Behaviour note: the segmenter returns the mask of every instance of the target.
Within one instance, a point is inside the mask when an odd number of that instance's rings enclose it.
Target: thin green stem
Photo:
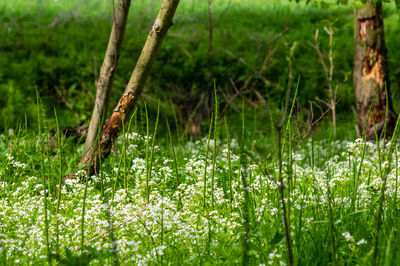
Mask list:
[[[57,198],[56,217],[56,254],[59,255],[59,220],[58,216],[60,208],[61,198],[61,192],[62,188],[61,185],[63,177],[62,164],[63,156],[62,158],[63,148],[63,144],[61,140],[60,133],[59,124],[56,109],[54,109],[56,125],[57,135],[57,140],[59,159],[59,172],[58,193]]]
[[[226,134],[227,140],[227,148],[228,152],[227,156],[228,158],[228,170],[229,184],[230,194],[229,192],[230,198],[230,209],[232,213],[232,207],[233,199],[234,195],[232,185],[232,169],[231,156],[230,143],[230,139],[229,130],[227,122],[226,117],[224,117],[225,127]]]
[[[46,190],[46,186],[45,186],[47,179],[45,176],[44,171],[44,145],[42,137],[42,124],[41,126],[42,114],[41,103],[38,91],[36,90],[37,103],[38,107],[38,130],[40,141],[39,140],[40,150],[39,152],[40,156],[40,162],[41,160],[40,167],[41,179],[42,179],[44,186],[43,201],[44,207],[45,229],[45,242],[47,253],[47,259],[50,266],[51,264],[51,255],[49,239],[49,226],[48,215],[47,210],[48,212],[48,207],[47,196],[50,191]]]
[[[155,141],[157,133],[157,129],[159,120],[160,102],[158,99],[157,115],[153,136],[151,150],[150,159],[150,163],[148,171],[147,171],[148,173],[146,181],[147,189],[147,202],[149,202],[150,196],[150,191],[149,182],[151,178],[152,171],[154,158],[154,151]]]
[[[208,162],[209,144],[211,136],[212,125],[213,121],[213,113],[211,113],[211,118],[209,127],[209,131],[208,135],[206,151],[204,168],[203,185],[203,207],[206,208],[206,200],[207,182],[207,170]]]
[[[217,138],[218,130],[217,132],[218,114],[218,101],[216,89],[215,80],[214,81],[214,97],[215,101],[214,108],[215,106],[214,125],[214,143],[213,156],[212,160],[213,160],[212,176],[211,185],[211,202],[213,208],[214,206],[215,201],[214,198],[214,186],[215,172],[216,166],[217,146]]]

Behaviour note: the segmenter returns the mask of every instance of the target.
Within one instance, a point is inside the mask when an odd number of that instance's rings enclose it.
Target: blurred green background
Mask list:
[[[339,126],[342,120],[354,120],[353,108],[355,104],[352,82],[353,52],[353,11],[351,5],[309,5],[281,0],[213,0],[211,8],[214,26],[212,48],[209,58],[212,76],[216,83],[222,109],[231,114],[237,111],[236,103],[243,100],[261,112],[265,106],[260,103],[260,95],[267,100],[271,109],[278,109],[282,104],[288,84],[289,61],[292,61],[294,86],[300,76],[299,94],[297,100],[299,108],[307,109],[310,101],[328,98],[327,84],[317,53],[313,47],[315,31],[319,30],[320,48],[327,60],[329,38],[323,27],[334,28],[334,84],[339,85],[338,96],[341,100],[338,104]],[[0,131],[20,125],[34,127],[37,119],[36,89],[39,93],[47,116],[52,119],[55,108],[61,125],[75,126],[89,121],[95,98],[95,81],[101,66],[113,20],[111,0],[16,0],[0,2]],[[175,105],[178,119],[185,124],[197,105],[196,118],[199,124],[207,115],[207,97],[212,91],[209,72],[206,65],[209,33],[208,9],[207,0],[182,0],[177,12],[174,25],[170,30],[152,70],[142,99],[147,101],[151,112],[155,112],[157,99],[161,99],[161,111],[166,115],[172,116],[171,102]],[[161,0],[133,0],[120,59],[109,100],[110,111],[117,102],[127,83],[143,44],[160,6]],[[385,30],[394,106],[398,112],[400,70],[399,33],[399,12],[392,3],[384,3]],[[240,97],[234,97],[239,89]]]

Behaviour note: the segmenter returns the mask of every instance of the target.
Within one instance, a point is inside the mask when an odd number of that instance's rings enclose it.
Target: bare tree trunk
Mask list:
[[[126,89],[119,101],[112,114],[106,123],[100,134],[100,150],[98,145],[92,146],[81,159],[79,165],[85,165],[83,170],[90,170],[90,174],[96,173],[100,156],[104,158],[108,156],[111,150],[112,145],[114,141],[118,136],[122,128],[122,124],[130,115],[144,87],[148,74],[161,46],[162,42],[166,35],[168,30],[173,24],[173,17],[180,0],[164,0],[160,10],[146,41],[132,74]],[[75,174],[70,174],[69,178],[75,177]]]
[[[334,71],[333,52],[333,36],[334,32],[332,29],[324,28],[324,29],[329,36],[329,70],[328,79],[329,103],[328,107],[329,106],[331,110],[332,115],[333,133],[335,140],[336,138],[336,107],[337,85],[335,89],[334,87],[333,89],[333,75]]]
[[[103,63],[100,71],[100,75],[97,84],[97,88],[95,104],[91,119],[85,144],[87,150],[92,146],[96,137],[101,119],[107,100],[109,90],[112,85],[112,81],[118,61],[122,44],[128,16],[131,0],[118,0],[116,13],[113,8],[114,21]]]
[[[384,31],[382,13],[382,4],[379,0],[375,5],[372,0],[367,0],[361,9],[354,8],[354,16],[355,20],[354,27],[354,40],[355,44],[354,67],[354,82],[357,104],[358,116],[358,129],[359,135],[363,136],[365,124],[366,126],[366,138],[370,140],[375,138],[374,125],[379,136],[383,132],[386,122],[386,134],[390,136],[393,132],[396,120],[396,115],[393,110],[390,95],[390,88],[388,70],[386,58],[386,49],[384,39]],[[377,95],[373,104],[369,118],[368,114],[373,98]],[[386,92],[388,95],[388,106],[386,106]],[[386,107],[389,110],[386,116]],[[384,120],[387,115],[387,121]]]

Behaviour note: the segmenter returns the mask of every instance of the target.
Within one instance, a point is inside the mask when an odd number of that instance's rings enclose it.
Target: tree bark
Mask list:
[[[113,142],[118,136],[122,128],[122,124],[130,115],[143,89],[150,70],[168,30],[173,24],[173,17],[180,0],[164,0],[157,17],[148,36],[144,46],[134,69],[126,89],[101,132],[99,145],[93,145],[81,159],[79,165],[85,165],[82,169],[87,171],[90,169],[90,174],[96,173],[98,168],[99,157],[106,158],[110,153]],[[68,178],[74,178],[76,174],[72,173]]]
[[[85,144],[87,151],[93,144],[96,137],[103,112],[107,101],[108,93],[110,89],[119,57],[123,39],[127,21],[131,0],[118,0],[116,13],[116,15],[113,8],[114,21],[103,63],[100,71],[100,75],[97,84],[96,98]]]
[[[386,58],[386,48],[384,38],[384,31],[382,13],[382,4],[379,0],[375,5],[372,0],[367,0],[361,9],[354,8],[354,40],[355,44],[354,67],[354,84],[357,103],[358,117],[358,125],[357,125],[359,136],[363,137],[365,132],[367,140],[375,139],[375,128],[379,136],[383,132],[386,123],[386,135],[390,136],[393,132],[396,121],[396,114],[394,113],[390,96],[390,87],[388,70]],[[368,118],[368,114],[372,103],[372,109]],[[386,103],[386,96],[388,96],[388,107]],[[375,96],[376,94],[375,102],[372,102]],[[386,114],[386,107],[389,112]]]

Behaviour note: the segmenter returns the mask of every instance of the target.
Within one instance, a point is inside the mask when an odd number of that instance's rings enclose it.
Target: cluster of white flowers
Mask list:
[[[33,175],[17,185],[2,181],[0,187],[9,197],[0,197],[0,246],[0,254],[6,254],[8,259],[16,264],[37,261],[46,254],[46,239],[45,228],[48,228],[51,249],[67,247],[74,252],[80,245],[82,230],[81,225],[83,217],[85,226],[84,235],[88,245],[100,251],[112,248],[123,262],[143,265],[160,262],[160,256],[172,256],[176,250],[187,256],[180,259],[187,263],[197,263],[209,245],[218,245],[218,240],[224,239],[224,246],[240,247],[243,225],[246,221],[243,212],[243,204],[250,204],[253,217],[258,224],[264,221],[279,229],[282,206],[279,200],[279,171],[276,164],[270,164],[271,176],[265,176],[257,164],[249,164],[245,169],[240,164],[240,157],[232,152],[232,147],[237,145],[234,139],[230,145],[230,161],[228,161],[228,146],[221,141],[215,143],[211,140],[209,148],[216,144],[221,153],[217,153],[214,166],[211,149],[206,159],[207,140],[203,139],[186,145],[193,148],[192,154],[179,162],[177,177],[173,159],[163,157],[158,153],[149,172],[150,163],[146,162],[144,153],[128,151],[128,166],[122,171],[116,166],[112,172],[102,172],[88,179],[85,171],[78,171],[79,179],[67,179],[55,193],[48,193],[47,188]],[[335,143],[347,148],[318,166],[305,163],[310,157],[310,142],[305,143],[306,149],[297,151],[292,157],[293,163],[283,162],[283,182],[288,192],[287,205],[291,210],[288,217],[294,222],[296,213],[301,212],[304,226],[301,230],[311,230],[320,218],[315,215],[315,210],[325,210],[329,202],[346,207],[352,202],[351,193],[356,196],[355,210],[368,208],[372,198],[384,182],[380,170],[378,154],[373,152],[377,146],[358,140],[354,142]],[[283,248],[271,246],[261,240],[260,249],[268,249],[268,264],[284,264]],[[398,198],[398,175],[393,166],[388,173],[385,191],[387,198]],[[120,145],[125,137],[129,142],[128,150],[136,149],[152,138],[130,133],[119,138]],[[342,234],[346,241],[360,246],[369,243],[361,236],[353,236],[347,231]],[[14,167],[27,168],[24,164],[18,163],[10,153],[5,156]],[[368,151],[363,158],[364,168],[358,168],[364,146]],[[126,188],[118,187],[117,178],[127,179]],[[314,143],[315,152],[328,155],[327,151]],[[247,202],[245,191],[251,196],[251,202]],[[342,221],[337,219],[335,226],[342,226]],[[389,163],[382,163],[382,169],[389,167]],[[47,210],[44,209],[44,196],[47,201]],[[61,199],[58,209],[58,191]],[[392,157],[399,159],[398,153]],[[247,184],[243,186],[243,177]]]
[[[12,154],[7,153],[6,156],[7,159],[9,164],[10,164],[17,168],[21,168],[23,169],[27,167],[27,164],[19,162],[14,160],[14,156],[10,155]]]
[[[354,241],[354,238],[349,232],[345,231],[347,232],[343,232],[342,235],[346,240],[347,241]]]

